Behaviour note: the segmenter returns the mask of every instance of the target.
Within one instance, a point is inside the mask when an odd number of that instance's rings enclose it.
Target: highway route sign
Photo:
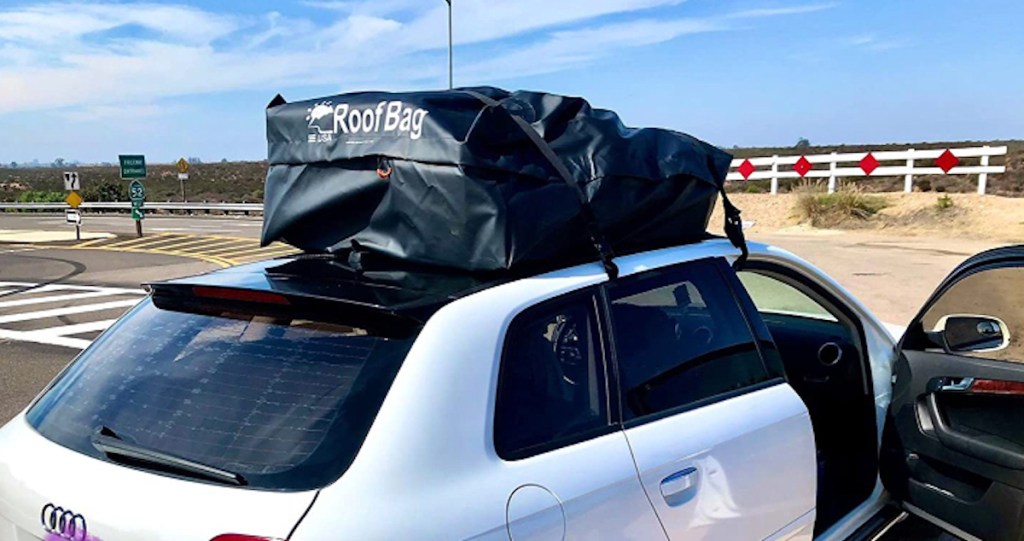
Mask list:
[[[145,178],[147,174],[145,159],[144,155],[119,155],[120,170],[121,178],[126,180],[131,179]]]
[[[133,206],[141,206],[145,199],[145,189],[142,183],[137,180],[133,180],[129,187],[129,196],[132,202]]]
[[[131,210],[132,215],[132,219],[138,222],[144,219],[144,214],[142,209],[133,207]]]

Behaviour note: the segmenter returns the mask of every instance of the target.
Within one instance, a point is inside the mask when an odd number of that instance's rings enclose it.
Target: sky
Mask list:
[[[1024,138],[1024,2],[947,0],[454,0],[455,86],[491,85],[583,96],[595,106],[617,111],[627,125],[670,127],[722,146],[790,146],[803,136],[816,145]],[[144,3],[103,0],[51,2],[0,0],[0,163],[64,160],[87,163],[116,162],[117,154],[144,153],[150,162],[169,162],[188,155],[208,161],[265,159],[265,106],[278,92],[291,101],[360,90],[438,89],[447,87],[447,5],[444,0],[188,0]]]

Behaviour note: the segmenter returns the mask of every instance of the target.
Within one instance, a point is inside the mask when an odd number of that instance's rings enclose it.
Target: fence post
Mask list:
[[[835,193],[836,187],[836,178],[835,173],[837,164],[836,162],[837,152],[832,152],[831,154],[830,169],[829,167],[830,174],[828,182],[828,193]]]
[[[978,194],[983,196],[986,192],[987,182],[987,172],[983,172],[979,174],[978,185]],[[989,145],[984,145],[983,150],[984,154],[981,156],[980,165],[986,168],[989,164]]]
[[[907,160],[906,165],[909,170],[905,176],[904,192],[908,193],[912,193],[913,181],[913,177],[912,170],[914,166],[914,160],[913,155],[915,149],[911,148],[906,151],[911,155]]]
[[[773,155],[772,158],[771,173],[772,171],[771,185],[770,192],[772,195],[776,195],[778,191],[778,155]]]

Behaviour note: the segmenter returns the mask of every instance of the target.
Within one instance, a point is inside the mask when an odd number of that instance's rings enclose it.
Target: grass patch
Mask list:
[[[853,221],[862,222],[867,220],[889,205],[884,197],[865,194],[861,188],[852,184],[847,184],[840,187],[836,192],[831,194],[815,191],[809,186],[802,186],[796,191],[800,192],[796,205],[797,214],[802,221],[810,223],[813,227],[832,227]]]

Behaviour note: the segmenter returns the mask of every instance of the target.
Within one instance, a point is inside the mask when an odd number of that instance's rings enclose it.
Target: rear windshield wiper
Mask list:
[[[247,485],[247,480],[243,475],[233,472],[127,442],[123,440],[111,429],[105,426],[99,426],[91,439],[93,446],[111,458],[128,464],[146,468],[188,475],[194,477],[237,486]]]

